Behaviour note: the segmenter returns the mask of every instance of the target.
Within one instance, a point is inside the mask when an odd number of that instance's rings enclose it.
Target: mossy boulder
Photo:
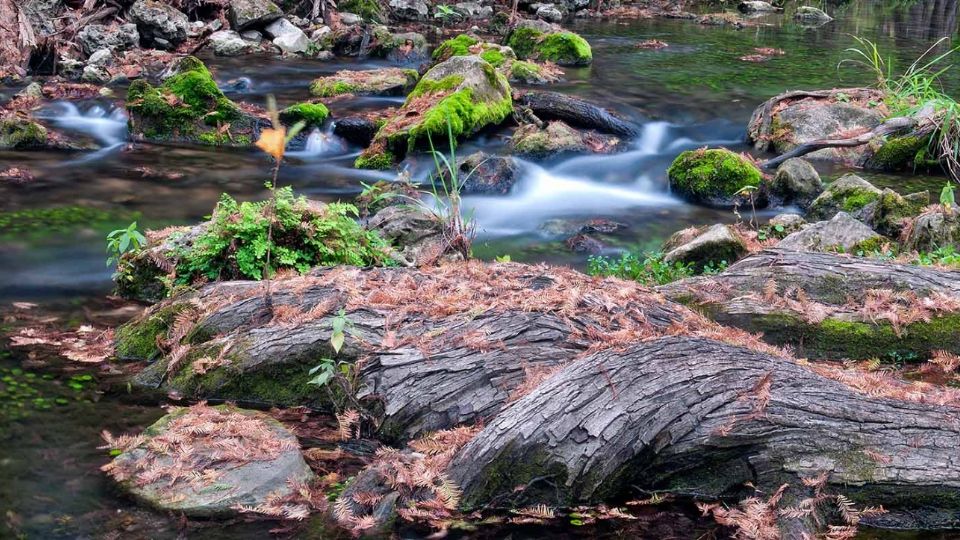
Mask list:
[[[847,174],[838,179],[828,186],[810,205],[807,216],[808,220],[828,220],[842,211],[858,216],[862,214],[863,209],[880,198],[881,190],[859,176],[852,174]]]
[[[870,144],[871,155],[866,158],[865,168],[889,171],[911,170],[917,166],[926,164],[925,156],[930,143],[929,137],[904,136],[889,138],[885,140]]]
[[[383,168],[390,155],[409,151],[426,142],[429,136],[438,145],[446,143],[449,128],[454,138],[467,137],[486,127],[499,124],[513,113],[511,90],[506,78],[487,62],[477,56],[455,56],[431,68],[408,96],[404,104],[379,130],[371,146],[356,162],[354,166],[368,168]]]
[[[417,84],[419,76],[415,70],[396,68],[382,68],[373,70],[343,70],[331,75],[318,78],[311,83],[310,90],[312,95],[324,98],[347,94],[362,95],[403,95]]]
[[[414,32],[392,33],[385,26],[378,26],[373,30],[374,42],[370,50],[372,56],[384,58],[395,64],[407,66],[418,66],[425,63],[429,57],[429,43],[424,35]]]
[[[554,30],[544,31],[544,27],[537,25],[520,25],[513,29],[507,39],[506,44],[511,47],[518,57],[523,60],[530,60],[549,61],[564,66],[580,66],[589,65],[592,61],[592,51],[589,43],[580,36],[572,32],[560,30]]]
[[[48,140],[48,134],[46,128],[35,122],[19,117],[8,117],[10,118],[0,119],[0,149],[9,150],[15,150],[36,149],[46,147]]]
[[[171,69],[172,74],[157,88],[141,78],[129,86],[126,103],[131,133],[134,139],[152,142],[165,142],[233,146],[249,146],[252,142],[253,134],[259,120],[245,113],[219,89],[212,75],[203,63],[194,57],[186,57]]]
[[[911,219],[919,215],[929,205],[930,196],[928,191],[919,192],[903,196],[888,188],[883,190],[877,200],[864,208],[865,222],[880,234],[892,238],[898,238]]]
[[[479,56],[497,69],[517,59],[516,54],[510,47],[482,41],[470,35],[462,34],[443,42],[433,53],[432,58],[435,62],[441,62],[455,56],[468,56],[472,55]]]
[[[739,194],[744,188],[760,188],[762,180],[762,175],[758,168],[742,156],[725,149],[700,149],[681,153],[674,161],[668,170],[668,174],[671,191],[681,197],[692,202],[717,207],[732,207]]]
[[[282,123],[289,126],[302,121],[308,127],[317,127],[322,126],[324,122],[329,116],[329,110],[323,103],[310,103],[306,102],[292,105],[288,107],[279,113],[279,118]]]
[[[587,132],[576,129],[561,121],[551,121],[543,129],[533,124],[526,124],[518,128],[511,139],[510,149],[515,155],[534,158],[546,158],[569,153],[610,153],[617,149],[620,141],[615,137],[594,132]]]
[[[799,231],[786,236],[777,246],[800,251],[811,251],[853,253],[866,246],[878,246],[884,239],[868,226],[854,218],[846,212],[839,212],[832,219],[811,224]]]

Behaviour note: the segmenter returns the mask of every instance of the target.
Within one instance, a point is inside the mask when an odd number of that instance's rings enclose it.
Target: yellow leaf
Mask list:
[[[278,129],[272,129],[268,128],[262,130],[260,138],[256,143],[256,146],[272,156],[278,161],[283,158],[285,146],[285,128],[281,127]]]

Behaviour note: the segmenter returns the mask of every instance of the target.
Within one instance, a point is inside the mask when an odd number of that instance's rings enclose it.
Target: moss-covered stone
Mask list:
[[[899,237],[907,222],[912,218],[918,215],[930,204],[930,193],[925,191],[903,196],[889,189],[884,189],[876,200],[869,214],[867,222],[879,233],[888,237],[895,238]]]
[[[312,95],[320,97],[331,97],[348,94],[363,95],[399,95],[404,94],[417,83],[419,76],[415,70],[396,68],[383,68],[374,70],[343,70],[332,75],[318,78],[311,83],[310,91]]]
[[[41,148],[46,145],[48,136],[47,131],[44,127],[37,123],[21,118],[12,117],[6,119],[0,120],[0,149],[22,150],[27,149]]]
[[[412,150],[431,138],[437,144],[446,143],[449,131],[456,138],[472,134],[486,126],[498,124],[512,114],[513,109],[511,91],[505,76],[488,63],[476,56],[456,56],[435,66],[428,71],[409,95],[405,103],[379,130],[370,148],[354,166],[379,167],[385,164],[383,156]]]
[[[249,119],[217,86],[211,74],[199,59],[188,57],[180,60],[175,74],[157,88],[142,79],[134,81],[128,89],[126,106],[130,116],[131,133],[146,140],[198,142],[204,144],[237,144],[231,133],[219,133],[220,128],[228,123],[233,132],[248,136],[245,144],[249,144]],[[211,136],[211,131],[226,137]]]
[[[838,212],[843,211],[847,212],[858,218],[863,218],[858,212],[879,199],[882,191],[865,180],[853,174],[848,174],[835,181],[811,203],[807,216],[808,220],[828,220],[835,216]]]
[[[388,170],[394,167],[396,160],[395,154],[383,149],[371,147],[363,151],[357,158],[354,163],[354,167],[358,169],[384,170]]]
[[[289,126],[302,121],[309,127],[318,127],[322,125],[329,115],[329,110],[323,103],[299,103],[286,108],[280,112],[279,117],[281,122]]]
[[[759,187],[763,178],[758,168],[743,157],[733,152],[723,149],[701,149],[681,153],[674,161],[668,170],[668,174],[671,190],[682,197],[695,202],[718,206],[728,206],[739,191],[746,187]]]
[[[447,40],[440,44],[433,53],[432,57],[434,61],[442,62],[454,56],[466,56],[472,54],[470,48],[479,43],[478,39],[465,34],[462,34]]]
[[[592,62],[592,51],[589,43],[580,36],[571,32],[543,32],[533,27],[520,27],[513,31],[508,38],[507,43],[520,59],[529,59],[553,62],[557,64],[570,66],[587,65]]]
[[[909,168],[914,164],[917,156],[927,149],[929,142],[929,137],[905,136],[886,140],[875,149],[873,154],[868,161],[868,165],[872,168],[893,171]]]
[[[509,78],[511,82],[517,82],[530,85],[544,84],[558,81],[561,73],[558,69],[546,70],[543,65],[528,61],[519,61],[514,61],[509,64]]]

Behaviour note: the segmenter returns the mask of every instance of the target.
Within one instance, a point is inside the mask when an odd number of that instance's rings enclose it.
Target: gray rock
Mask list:
[[[547,21],[557,23],[563,20],[563,14],[554,5],[540,6],[536,12],[536,16],[541,19]]]
[[[255,30],[247,30],[239,33],[241,38],[254,44],[259,45],[263,39],[263,35],[259,31]]]
[[[264,26],[280,18],[283,14],[282,10],[269,0],[231,0],[228,13],[229,18],[232,28],[237,31],[241,31],[251,28]]]
[[[458,160],[459,178],[462,184],[462,194],[504,195],[509,193],[520,176],[520,166],[513,157],[500,155],[491,155],[481,151]]]
[[[85,64],[83,62],[73,58],[65,57],[58,62],[58,73],[67,80],[76,80],[80,78]]]
[[[202,405],[173,411],[145,430],[143,444],[123,452],[110,464],[110,474],[128,477],[118,485],[134,497],[159,510],[175,512],[194,517],[215,517],[236,515],[238,506],[254,507],[270,500],[296,494],[296,485],[312,481],[313,474],[302,457],[296,436],[267,414],[226,405],[211,407]],[[270,453],[251,447],[249,456],[260,452],[259,459],[245,459],[241,457],[223,457],[225,447],[244,449],[245,445],[265,444],[267,439],[280,448]],[[165,441],[190,441],[190,452],[185,454],[157,452],[148,445],[155,438],[177,447],[181,443]],[[173,471],[190,465],[196,466],[205,466],[205,470],[188,471],[207,476],[181,478],[171,481],[170,475],[163,475],[165,467]],[[228,422],[235,422],[233,430],[244,429],[252,436],[239,439],[236,432],[229,437],[222,434]],[[193,424],[212,424],[217,428],[211,433],[190,431]],[[150,465],[159,478],[147,478],[138,466]]]
[[[83,68],[81,80],[88,83],[97,84],[103,84],[107,82],[111,79],[111,75],[108,69],[102,65],[89,64]]]
[[[803,229],[807,223],[805,219],[798,214],[788,213],[779,214],[770,219],[768,223],[770,227],[782,227],[784,232],[788,234]]]
[[[767,2],[760,0],[744,0],[739,3],[738,6],[739,11],[746,13],[766,13],[782,11],[782,8],[778,8]]]
[[[244,54],[250,51],[251,47],[251,43],[243,39],[237,32],[230,30],[223,30],[211,34],[209,38],[214,54],[218,56],[236,56]]]
[[[408,20],[412,21],[425,20],[429,18],[430,8],[430,4],[425,0],[389,0],[388,7],[392,19],[399,20]]]
[[[147,43],[161,49],[173,49],[187,38],[189,23],[186,15],[169,5],[155,0],[137,0],[129,10],[128,16],[136,25],[142,40]]]
[[[88,65],[107,66],[112,65],[113,61],[113,55],[111,50],[105,48],[95,51],[88,59]]]
[[[265,31],[267,35],[273,38],[272,42],[284,52],[291,53],[301,53],[306,52],[312,43],[302,30],[298,28],[285,19],[282,18],[275,21],[266,27]]]
[[[525,124],[516,130],[510,142],[510,149],[515,155],[537,158],[546,158],[568,153],[611,153],[617,150],[620,142],[618,138],[605,134],[584,132],[572,127],[561,121],[551,121],[542,129],[534,124]]]
[[[332,33],[332,29],[328,26],[324,25],[312,31],[309,38],[315,42],[320,42]]]
[[[464,18],[469,19],[473,19],[482,18],[485,12],[485,8],[492,9],[487,6],[483,6],[478,2],[461,2],[453,5],[453,9]]]
[[[348,26],[360,24],[362,23],[362,17],[356,14],[347,12],[343,12],[339,14],[341,23]]]
[[[578,234],[565,240],[565,244],[570,251],[577,253],[581,253],[595,255],[602,253],[606,248],[602,241],[588,234]]]
[[[106,49],[117,52],[134,48],[138,46],[140,38],[136,25],[129,23],[117,26],[109,26],[97,24],[90,24],[83,27],[78,33],[76,37],[77,42],[85,54],[90,55],[101,49]]]
[[[783,153],[803,143],[834,137],[839,133],[868,131],[879,125],[884,119],[882,114],[877,110],[849,103],[820,101],[812,103],[797,102],[789,105],[777,114],[778,128],[789,132],[789,140],[778,140],[773,143],[778,152]],[[866,147],[857,149],[825,149],[807,154],[806,159],[817,159],[843,161],[866,151]]]
[[[778,168],[770,187],[771,195],[784,205],[794,204],[804,209],[809,207],[811,203],[824,189],[823,183],[816,169],[808,162],[801,158],[793,158],[785,161]]]
[[[398,255],[408,263],[416,266],[435,263],[430,259],[445,251],[447,243],[443,236],[444,232],[443,225],[433,217],[413,205],[387,206],[375,214],[368,222],[367,228],[376,232],[396,249]]]
[[[862,242],[883,238],[869,227],[845,212],[840,212],[830,220],[813,223],[800,231],[790,234],[778,243],[778,248],[783,248],[801,251],[816,251],[825,252],[832,251],[853,252]]]
[[[797,8],[794,19],[802,23],[812,25],[823,25],[833,20],[833,18],[828,15],[823,11],[815,7],[809,6],[802,6]]]
[[[15,95],[18,97],[25,97],[36,98],[38,99],[43,97],[42,88],[40,84],[36,82],[32,82],[22,90]]]
[[[691,239],[684,238],[682,242],[675,236],[686,234],[685,230],[677,233],[666,242],[666,246],[680,244],[669,250],[664,257],[664,261],[672,264],[678,262],[686,264],[691,264],[700,269],[709,264],[717,264],[721,262],[732,263],[746,255],[747,251],[745,243],[728,225],[716,224],[704,230],[700,229]]]
[[[942,206],[923,213],[914,219],[904,243],[903,248],[907,251],[930,252],[940,248],[952,247],[955,251],[960,252],[960,207],[953,205],[948,209]]]
[[[871,203],[880,198],[881,190],[855,174],[848,174],[835,181],[824,191],[811,202],[807,216],[811,220],[825,220],[831,218],[841,211],[857,213]]]

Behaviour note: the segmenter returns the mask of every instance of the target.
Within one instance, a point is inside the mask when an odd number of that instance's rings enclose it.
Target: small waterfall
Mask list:
[[[109,112],[100,105],[94,105],[82,112],[75,104],[67,102],[58,102],[53,105],[53,110],[42,116],[60,128],[86,134],[92,137],[98,142],[107,147],[113,147],[123,143],[127,140],[127,117],[122,108],[115,108]]]
[[[338,156],[344,153],[347,149],[347,145],[345,141],[339,137],[333,134],[333,125],[331,124],[325,130],[313,129],[308,135],[303,149],[295,151],[287,152],[288,156],[296,157],[302,159],[306,159],[320,157]]]

